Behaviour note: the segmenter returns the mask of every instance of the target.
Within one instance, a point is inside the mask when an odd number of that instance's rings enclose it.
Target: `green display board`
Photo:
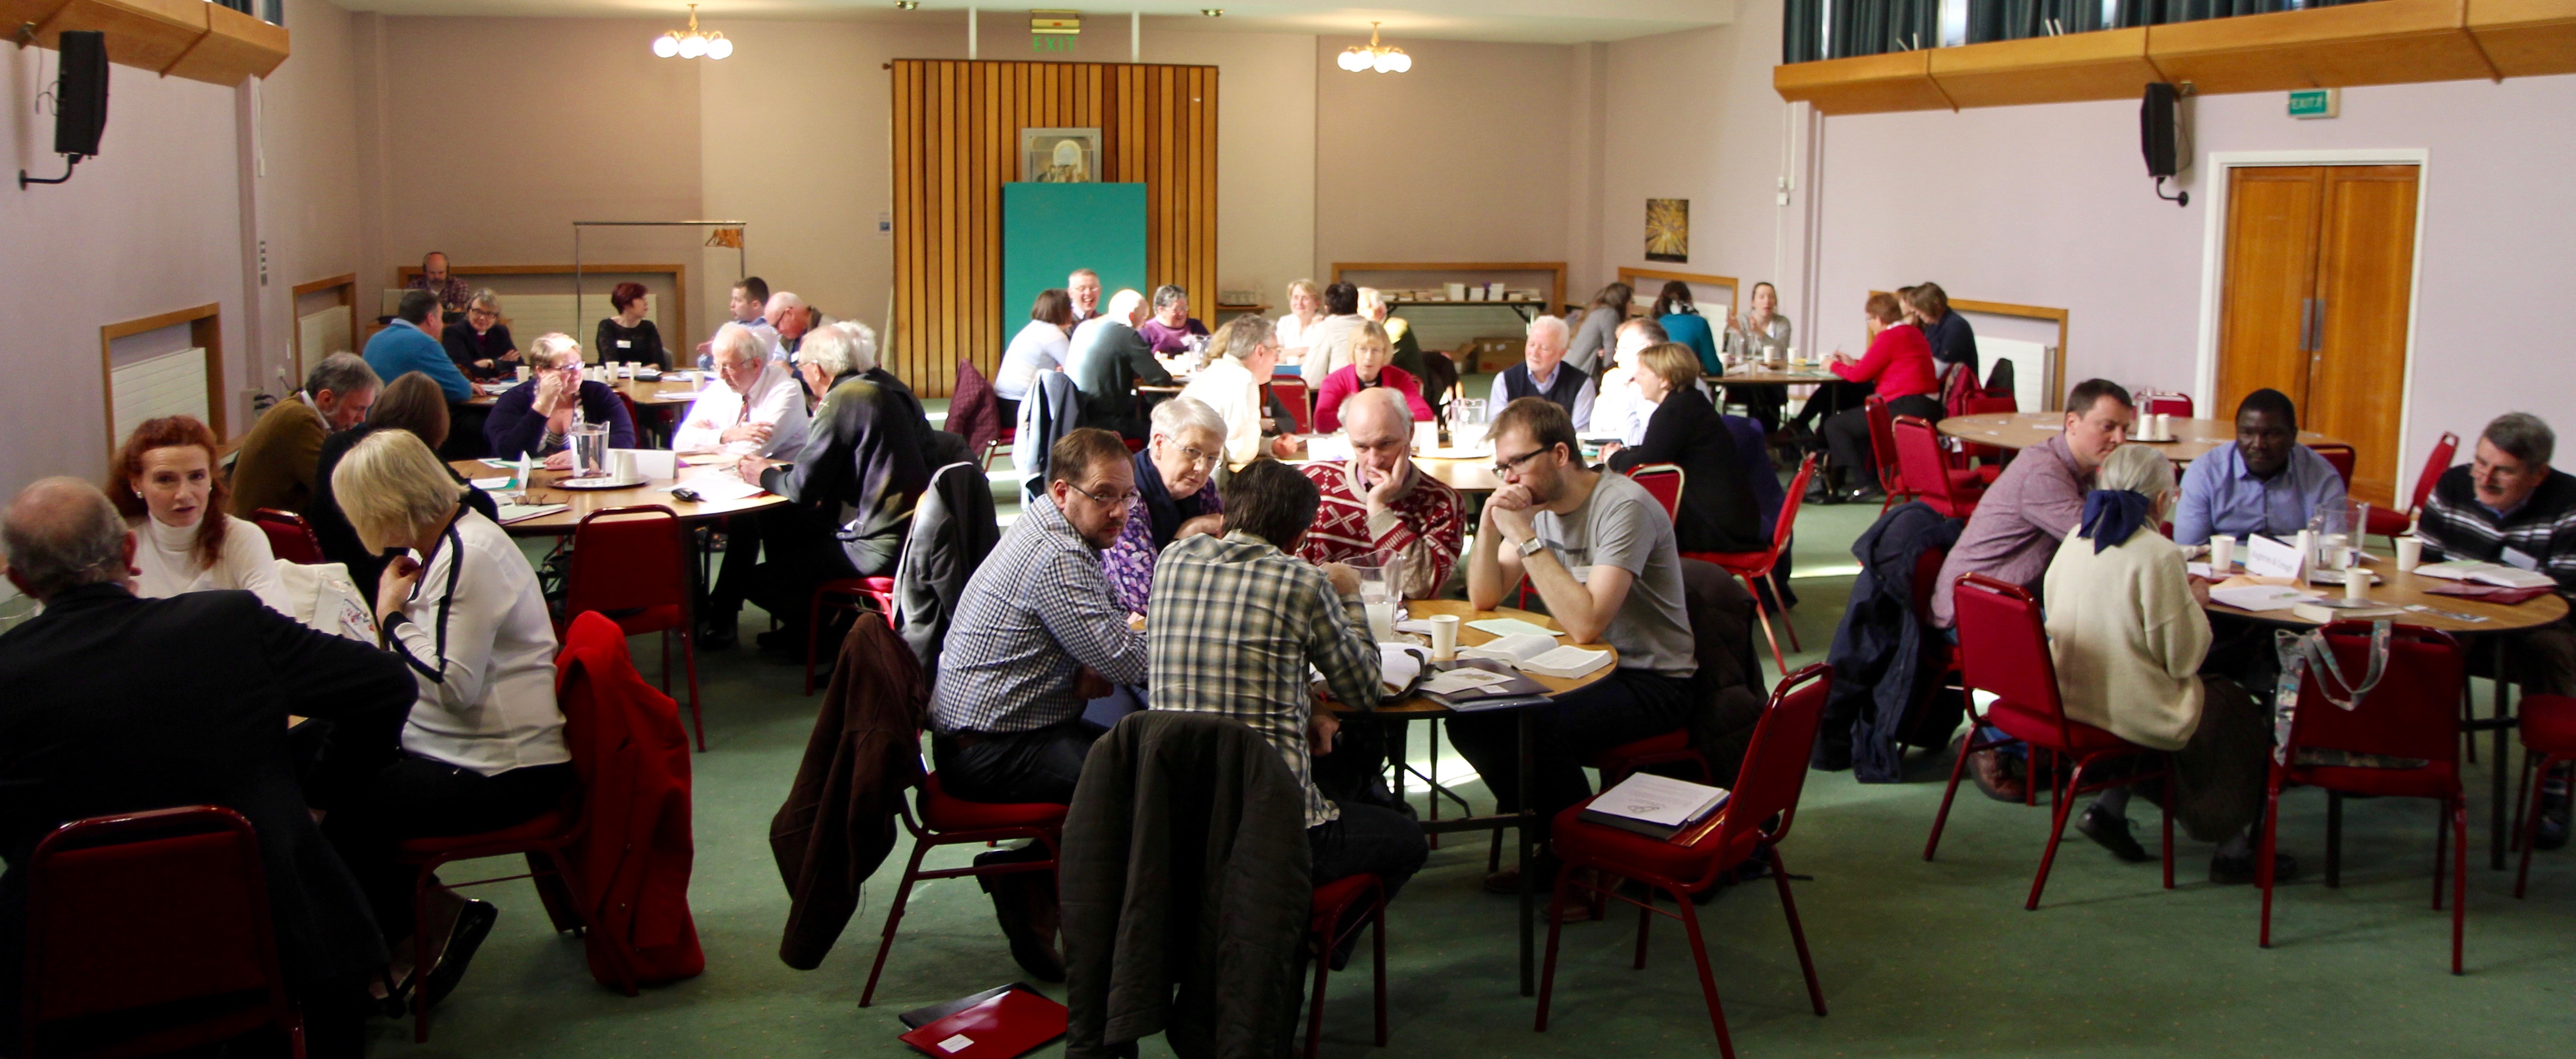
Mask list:
[[[1124,287],[1146,292],[1147,186],[1141,183],[1011,183],[1003,186],[1003,215],[1001,333],[1006,341],[1026,325],[1035,296],[1045,289],[1063,286],[1074,269],[1090,268],[1101,276],[1104,309],[1109,295]]]

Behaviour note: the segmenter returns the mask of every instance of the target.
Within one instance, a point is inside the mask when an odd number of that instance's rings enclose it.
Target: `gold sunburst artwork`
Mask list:
[[[1646,257],[1649,261],[1686,263],[1688,259],[1689,231],[1688,199],[1648,199],[1646,215]]]

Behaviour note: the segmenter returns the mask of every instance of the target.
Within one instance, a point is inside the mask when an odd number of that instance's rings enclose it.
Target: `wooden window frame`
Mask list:
[[[112,344],[115,340],[183,324],[190,324],[190,346],[202,348],[207,362],[208,425],[220,441],[230,441],[226,404],[221,331],[220,302],[207,304],[102,326],[100,330],[101,373],[106,450],[111,458],[124,439],[117,436],[114,406]]]
[[[672,281],[677,343],[666,341],[676,364],[684,350],[693,350],[695,345],[689,326],[689,288],[685,264],[631,264],[609,263],[594,264],[585,262],[577,268],[582,276],[622,274],[669,275]],[[538,264],[534,265],[498,265],[450,266],[451,276],[520,276],[575,275],[577,266],[570,264]],[[396,268],[395,288],[404,289],[423,270],[416,264]],[[610,292],[602,291],[602,301],[605,305]],[[577,343],[583,337],[574,334]]]
[[[1730,293],[1729,316],[1730,321],[1740,308],[1743,284],[1738,278],[1713,274],[1705,274],[1623,266],[1618,271],[1619,282],[1626,283],[1633,289],[1639,287],[1635,280],[1646,279],[1726,286]],[[1644,299],[1651,306],[1653,298]]]

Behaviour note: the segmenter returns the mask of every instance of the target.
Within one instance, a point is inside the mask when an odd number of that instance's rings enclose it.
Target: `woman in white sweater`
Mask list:
[[[574,777],[554,687],[555,633],[533,569],[516,544],[489,518],[460,502],[463,491],[424,442],[406,431],[380,431],[359,442],[332,472],[332,487],[367,549],[410,549],[381,575],[376,606],[382,643],[412,669],[420,689],[401,736],[401,753],[354,802],[335,809],[324,827],[361,883],[399,963],[430,967],[425,986],[433,1003],[452,988],[498,912],[490,905],[435,889],[431,922],[413,923],[411,870],[392,862],[393,846],[404,838],[474,834],[510,828],[555,808]],[[407,950],[398,943],[416,932],[421,945]]]
[[[2069,719],[2107,730],[2132,743],[2172,752],[2176,775],[2173,798],[2160,789],[2144,791],[2164,801],[2194,839],[2222,842],[2209,868],[2212,882],[2249,883],[2254,875],[2251,829],[2261,813],[2269,740],[2268,726],[2256,701],[2229,678],[2199,673],[2212,641],[2205,583],[2188,575],[2182,551],[2157,530],[2178,494],[2171,462],[2150,447],[2128,446],[2115,450],[2100,468],[2080,526],[2066,538],[2044,577],[2046,620],[2061,695]],[[2078,821],[2077,829],[2124,860],[2147,861],[2149,855],[2130,833],[2126,812],[2131,786],[2104,790]],[[2283,857],[2281,871],[2295,870]]]
[[[276,574],[273,553],[263,531],[253,523],[224,514],[229,498],[229,488],[216,468],[218,444],[211,429],[192,416],[173,416],[147,420],[130,433],[114,458],[114,476],[106,491],[137,534],[135,594],[150,599],[197,591],[235,589],[251,591],[272,608],[288,613],[286,594]]]

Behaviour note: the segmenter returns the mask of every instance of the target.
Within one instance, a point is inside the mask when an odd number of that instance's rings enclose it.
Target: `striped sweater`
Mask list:
[[[1465,508],[1459,492],[1407,462],[1411,483],[1392,502],[1389,510],[1372,517],[1367,508],[1365,491],[1347,462],[1307,463],[1300,468],[1318,487],[1321,502],[1314,522],[1299,548],[1298,556],[1315,564],[1364,558],[1375,550],[1400,552],[1404,565],[1404,599],[1434,598],[1447,580],[1461,552]]]
[[[2419,520],[2418,533],[2425,541],[2426,560],[2451,559],[2503,562],[2508,547],[2537,560],[2540,569],[2558,580],[2560,594],[2576,597],[2576,477],[2553,470],[2519,508],[2501,518],[2477,500],[2469,464],[2451,467],[2440,476]]]

